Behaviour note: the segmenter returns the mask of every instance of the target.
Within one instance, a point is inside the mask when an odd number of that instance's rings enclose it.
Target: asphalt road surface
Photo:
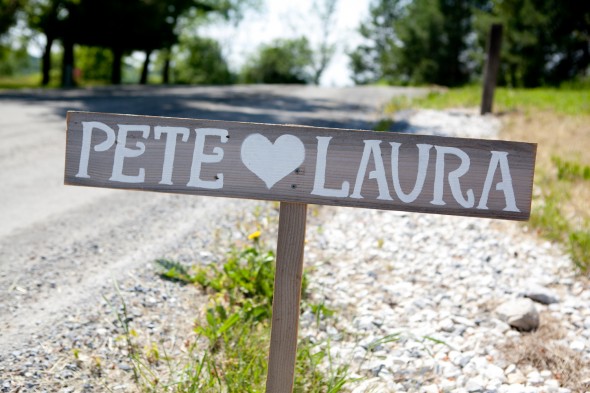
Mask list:
[[[69,312],[73,307],[96,295],[104,281],[121,271],[160,256],[163,251],[175,246],[188,231],[207,230],[221,220],[231,219],[231,212],[249,207],[249,201],[64,186],[65,117],[67,110],[75,110],[287,124],[298,124],[339,128],[370,129],[382,116],[381,108],[395,95],[422,95],[424,90],[377,87],[325,88],[300,86],[262,86],[203,87],[131,87],[64,90],[33,90],[0,92],[0,332],[0,351],[15,347]]]

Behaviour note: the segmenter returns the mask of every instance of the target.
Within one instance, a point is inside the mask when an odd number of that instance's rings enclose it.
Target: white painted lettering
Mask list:
[[[448,179],[452,194],[456,201],[464,208],[470,208],[474,206],[474,195],[472,189],[467,190],[467,199],[464,198],[460,185],[459,178],[468,172],[470,165],[470,158],[465,152],[458,148],[450,147],[434,146],[437,152],[436,163],[434,187],[434,197],[430,204],[439,205],[445,205],[443,198],[445,163],[445,155],[450,154],[457,156],[461,161],[460,167],[448,173]]]
[[[145,169],[140,167],[138,175],[127,175],[123,174],[124,158],[131,158],[141,156],[145,151],[145,144],[137,140],[136,145],[137,149],[133,149],[126,147],[127,133],[137,131],[141,132],[144,139],[147,139],[151,128],[147,125],[123,125],[118,125],[117,144],[115,149],[115,153],[111,178],[108,180],[129,183],[140,183],[144,182],[145,176]]]
[[[222,143],[226,143],[228,139],[228,131],[224,129],[208,128],[195,128],[196,138],[193,155],[190,178],[189,182],[187,184],[188,187],[194,187],[210,189],[219,189],[223,188],[223,174],[219,173],[215,176],[215,180],[203,180],[200,178],[202,163],[214,163],[221,162],[224,156],[224,152],[222,148],[218,147],[213,147],[213,154],[205,154],[204,152],[205,140],[207,136],[216,136],[220,137]]]
[[[502,181],[496,184],[496,190],[504,192],[506,206],[503,211],[520,212],[516,205],[514,192],[511,175],[508,163],[508,152],[491,151],[492,156],[490,162],[481,197],[477,208],[486,210],[489,194],[495,173],[499,164]]]
[[[429,157],[429,152],[433,145],[427,144],[417,144],[419,157],[418,161],[417,178],[413,189],[409,194],[405,194],[401,188],[399,176],[399,149],[401,145],[400,143],[390,142],[392,149],[391,162],[393,183],[396,194],[401,201],[405,203],[410,203],[417,199],[423,188],[427,172]]]
[[[382,159],[380,145],[381,141],[377,140],[364,140],[364,148],[363,153],[357,174],[354,190],[350,197],[357,199],[362,199],[361,190],[364,181],[369,160],[372,154],[375,164],[375,170],[370,172],[368,177],[377,181],[379,192],[377,199],[382,200],[392,200],[391,195],[390,197],[383,161]]]
[[[188,128],[182,127],[168,127],[156,126],[154,129],[155,139],[160,139],[163,132],[167,135],[166,138],[165,152],[162,173],[162,177],[159,183],[160,184],[172,185],[172,178],[174,159],[176,148],[177,139],[178,135],[181,135],[181,140],[187,143],[190,132]]]
[[[95,128],[104,131],[108,137],[104,141],[98,144],[94,147],[94,151],[99,152],[108,150],[115,142],[115,131],[102,122],[91,121],[93,122],[82,122],[83,131],[82,140],[81,152],[78,172],[75,177],[84,178],[89,178],[88,170],[92,132]]]
[[[341,189],[329,189],[325,188],[326,163],[327,159],[327,152],[330,141],[333,137],[316,137],[318,141],[317,149],[316,172],[315,170],[314,187],[310,194],[329,197],[336,197],[340,198],[348,196],[350,187],[349,182],[343,181]]]

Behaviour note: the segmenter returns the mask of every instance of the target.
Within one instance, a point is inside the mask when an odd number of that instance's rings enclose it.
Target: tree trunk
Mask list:
[[[123,53],[122,49],[118,48],[112,48],[113,56],[113,60],[111,78],[111,83],[115,85],[121,84],[122,78],[122,73],[121,75],[122,67],[122,59]]]
[[[164,48],[164,55],[165,57],[164,62],[164,66],[162,72],[162,83],[165,84],[169,84],[170,80],[170,64],[171,52],[170,48],[166,48],[165,50]]]
[[[50,81],[51,59],[51,50],[54,39],[52,36],[46,35],[46,41],[45,50],[42,57],[42,83],[41,81],[42,86],[47,86]]]
[[[64,49],[62,65],[62,78],[61,83],[62,87],[75,87],[74,74],[74,43],[69,38],[65,38],[63,42]]]
[[[152,52],[152,50],[147,50],[146,52],[146,56],[144,61],[141,75],[139,83],[143,85],[147,84],[148,80],[149,68],[150,57]]]

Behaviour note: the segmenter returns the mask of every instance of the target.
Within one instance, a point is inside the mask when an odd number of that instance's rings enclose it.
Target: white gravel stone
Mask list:
[[[569,346],[571,349],[577,352],[583,352],[586,347],[586,342],[581,340],[577,340],[570,343]]]
[[[481,376],[477,376],[467,380],[465,387],[466,390],[471,393],[479,392],[483,392],[485,389],[487,383],[486,379]]]
[[[502,368],[493,364],[489,364],[485,367],[485,371],[484,373],[487,378],[491,380],[498,380],[502,383],[506,382],[506,377]]]
[[[502,304],[496,309],[496,313],[500,319],[506,322],[511,326],[525,331],[529,331],[537,329],[539,325],[539,314],[532,301],[526,298],[520,298],[518,299],[511,300]]]

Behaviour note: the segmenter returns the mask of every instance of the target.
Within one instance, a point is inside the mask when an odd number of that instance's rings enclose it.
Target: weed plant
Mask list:
[[[133,364],[137,384],[144,392],[263,392],[265,384],[270,337],[270,328],[275,267],[275,257],[272,251],[264,249],[259,240],[260,233],[256,232],[250,236],[250,243],[243,247],[231,249],[225,262],[220,266],[216,264],[191,268],[174,261],[163,259],[156,261],[162,278],[183,284],[198,285],[208,296],[209,302],[200,312],[194,324],[195,339],[186,338],[185,347],[187,356],[182,362],[173,362],[154,345],[146,347],[142,353],[135,341],[132,329],[125,325],[123,330],[128,344],[129,358]],[[341,391],[349,381],[347,367],[335,365],[330,355],[330,343],[325,341],[301,340],[298,345],[294,391],[335,393]],[[333,316],[333,311],[321,304],[313,304],[307,301],[307,279],[304,275],[302,292],[303,296],[302,309],[313,313],[318,321]],[[165,383],[151,365],[166,361],[170,368],[168,379]],[[121,321],[125,322],[125,307],[119,311]]]

